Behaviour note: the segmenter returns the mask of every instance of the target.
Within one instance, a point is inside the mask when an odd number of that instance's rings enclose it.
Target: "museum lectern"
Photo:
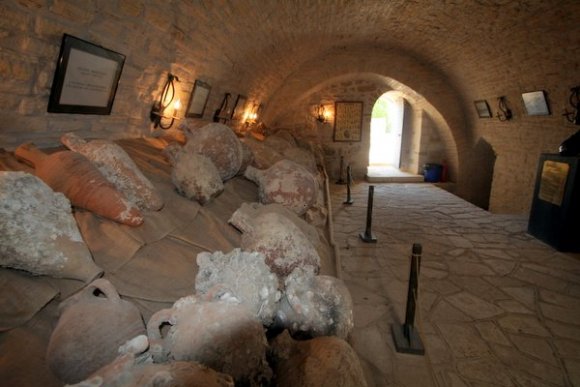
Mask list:
[[[547,243],[560,251],[573,252],[580,252],[580,157],[563,156],[556,154],[541,154],[539,162],[533,199],[528,226],[528,233]]]

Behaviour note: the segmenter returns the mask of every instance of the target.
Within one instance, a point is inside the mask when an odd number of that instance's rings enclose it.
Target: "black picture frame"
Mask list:
[[[522,99],[527,115],[531,116],[535,116],[550,115],[550,111],[545,93],[542,89],[538,91],[535,91],[522,93]]]
[[[486,100],[477,100],[473,102],[475,103],[474,104],[479,118],[492,118],[492,114],[489,106]]]
[[[119,53],[94,44],[67,34],[63,34],[60,50],[50,94],[47,111],[51,113],[62,113],[110,115],[125,60],[125,55]]]
[[[236,99],[234,106],[232,110],[231,119],[234,120],[238,121],[242,120],[247,102],[247,97],[243,95],[239,94]]]
[[[186,117],[191,118],[202,118],[208,101],[211,90],[211,86],[207,83],[200,80],[196,80],[189,100],[187,109],[186,113]]]

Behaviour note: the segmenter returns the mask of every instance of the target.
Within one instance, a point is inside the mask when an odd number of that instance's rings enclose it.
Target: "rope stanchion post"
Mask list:
[[[421,260],[422,248],[421,244],[415,243],[412,249],[411,263],[405,317],[405,321],[403,325],[396,324],[392,326],[392,334],[397,352],[421,355],[425,354],[424,346],[418,331],[414,325],[418,298],[418,284]]]
[[[351,166],[347,164],[347,183],[346,181],[347,187],[347,197],[343,204],[352,205],[354,202],[351,197],[351,189],[352,179]]]
[[[339,178],[336,182],[336,184],[338,184],[342,185],[346,184],[345,180],[343,178],[343,173],[344,167],[343,169],[344,163],[344,156],[340,156],[340,165],[339,174]]]
[[[374,191],[374,186],[370,184],[368,193],[367,214],[366,228],[365,231],[359,234],[360,239],[364,242],[369,243],[377,243],[377,238],[373,234],[371,230],[372,222],[373,201]]]

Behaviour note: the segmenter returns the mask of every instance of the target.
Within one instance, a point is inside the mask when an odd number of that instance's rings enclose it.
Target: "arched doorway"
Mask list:
[[[371,116],[370,131],[369,164],[369,169],[386,168],[388,167],[398,169],[400,166],[402,133],[403,128],[404,104],[403,99],[399,93],[391,91],[384,94],[378,98],[373,107]]]

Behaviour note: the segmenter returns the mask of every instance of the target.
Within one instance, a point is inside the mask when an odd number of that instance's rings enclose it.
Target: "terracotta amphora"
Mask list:
[[[102,278],[94,281],[79,292],[67,299],[60,305],[61,315],[57,324],[50,338],[47,351],[47,362],[53,373],[66,383],[75,383],[83,380],[94,372],[115,359],[118,355],[119,347],[131,339],[139,335],[145,334],[145,326],[140,312],[135,305],[128,301],[122,300],[113,286],[108,280]]]
[[[150,351],[156,364],[171,361],[193,361],[198,362],[215,370],[232,376],[236,382],[245,385],[258,386],[269,380],[271,372],[266,360],[265,354],[267,343],[262,324],[246,307],[231,299],[211,302],[201,301],[192,296],[188,296],[177,301],[172,308],[160,310],[152,316],[147,325],[147,331],[150,342]],[[171,325],[165,334],[161,334],[165,325]]]

